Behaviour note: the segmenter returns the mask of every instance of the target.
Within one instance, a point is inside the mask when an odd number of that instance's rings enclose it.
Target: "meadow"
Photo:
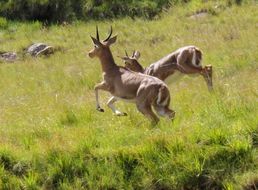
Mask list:
[[[0,189],[151,189],[155,190],[182,189],[224,189],[228,190],[241,189],[257,189],[258,185],[258,63],[258,12],[257,1],[250,1],[241,5],[233,5],[229,6],[221,1],[193,1],[183,6],[179,5],[164,11],[161,16],[152,20],[124,18],[112,20],[83,22],[77,21],[67,25],[55,25],[45,26],[40,22],[26,22],[4,21],[0,22],[0,51],[17,51],[20,59],[13,63],[0,62]],[[94,48],[89,35],[95,36],[95,25],[98,25],[101,39],[106,38],[111,24],[118,37],[117,42],[111,47],[116,63],[123,66],[123,62],[117,56],[124,55],[124,50],[131,52],[138,49],[141,53],[140,62],[146,66],[180,47],[187,45],[196,45],[204,52],[203,65],[211,64],[214,70],[213,79],[214,91],[210,94],[202,77],[186,76],[179,80],[173,77],[169,86],[172,100],[171,106],[177,113],[174,122],[163,119],[157,126],[153,126],[137,110],[134,104],[118,102],[116,107],[128,113],[128,117],[115,117],[105,103],[111,95],[101,91],[100,100],[105,111],[103,114],[95,110],[94,85],[102,80],[100,63],[98,59],[90,59],[87,52]],[[34,58],[23,54],[23,49],[35,42],[44,42],[56,48],[55,54],[46,57]],[[188,17],[201,10],[208,10],[206,16],[198,18]]]

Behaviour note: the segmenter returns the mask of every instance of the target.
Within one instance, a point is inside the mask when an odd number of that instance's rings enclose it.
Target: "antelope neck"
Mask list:
[[[137,65],[136,63],[137,67],[137,72],[139,72],[144,73],[145,69],[137,62],[139,61],[136,61]]]
[[[108,71],[113,70],[113,69],[118,67],[115,63],[114,59],[110,50],[111,49],[106,49],[103,53],[99,58],[101,62],[103,72],[107,72]]]

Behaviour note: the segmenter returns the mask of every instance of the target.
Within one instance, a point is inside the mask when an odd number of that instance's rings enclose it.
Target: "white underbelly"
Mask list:
[[[117,97],[115,96],[116,99],[122,101],[130,103],[135,103],[135,99],[126,99],[119,97]]]

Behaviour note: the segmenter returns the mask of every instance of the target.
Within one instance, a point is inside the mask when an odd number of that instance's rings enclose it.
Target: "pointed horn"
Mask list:
[[[98,41],[100,41],[98,29],[98,26],[96,26],[96,36]]]
[[[112,32],[112,27],[111,25],[110,33],[108,37],[104,40],[104,42],[108,41],[111,36],[113,31]]]
[[[135,50],[133,50],[133,54],[132,57],[136,56],[135,55]]]
[[[129,57],[127,51],[125,49],[125,54],[128,58]]]

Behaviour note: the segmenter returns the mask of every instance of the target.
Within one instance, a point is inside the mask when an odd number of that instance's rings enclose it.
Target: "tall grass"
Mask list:
[[[0,68],[0,183],[1,189],[229,189],[257,188],[258,171],[257,136],[258,129],[257,108],[257,54],[257,2],[252,2],[238,6],[227,7],[227,3],[194,1],[183,7],[177,6],[163,14],[161,19],[150,21],[126,18],[107,22],[76,22],[70,25],[45,27],[39,22],[30,23],[8,22],[5,27],[0,29],[0,51],[18,51],[20,59],[13,64],[1,63]],[[105,113],[100,113],[95,110],[94,85],[101,80],[101,68],[98,60],[87,58],[87,52],[93,47],[89,35],[95,35],[95,24],[99,26],[102,39],[106,37],[110,24],[118,35],[118,42],[111,48],[118,65],[124,65],[116,56],[124,54],[124,50],[131,51],[137,48],[142,54],[141,61],[144,65],[148,65],[181,46],[193,44],[201,48],[204,53],[204,64],[212,64],[214,68],[214,93],[209,93],[202,78],[198,77],[186,77],[169,84],[172,100],[171,106],[177,111],[176,120],[172,122],[162,119],[159,125],[154,127],[138,112],[133,104],[118,102],[117,107],[128,113],[128,117],[115,117],[104,104]],[[31,58],[23,55],[22,50],[33,42],[45,42],[56,47],[58,51],[50,57]],[[187,16],[205,8],[214,9],[217,14],[208,14],[205,18],[192,19]],[[109,94],[101,91],[101,99],[102,105],[108,100]]]

